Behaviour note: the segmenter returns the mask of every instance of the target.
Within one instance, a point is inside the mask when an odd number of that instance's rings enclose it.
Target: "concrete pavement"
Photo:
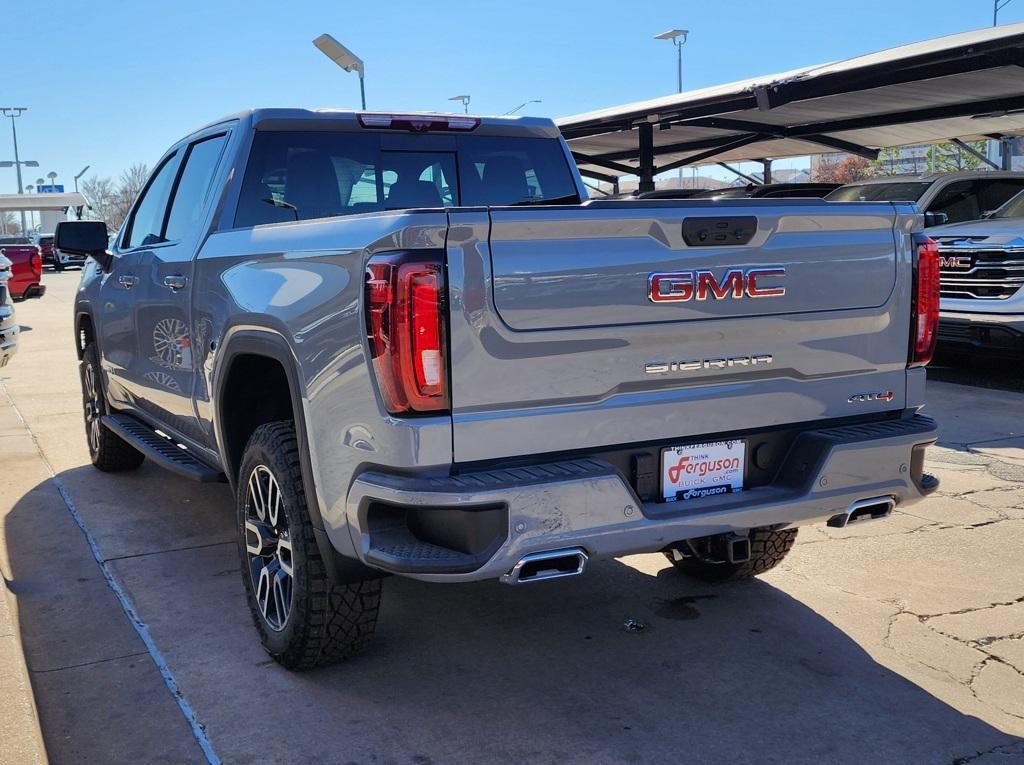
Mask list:
[[[46,274],[49,291],[42,300],[18,304],[22,348],[0,377],[0,435],[5,469],[0,487],[0,569],[9,582],[46,747],[51,762],[254,762],[273,761],[369,763],[548,762],[606,763],[680,761],[885,763],[1024,762],[1024,397],[1020,393],[929,383],[929,412],[942,423],[942,442],[930,453],[929,468],[944,480],[938,496],[883,521],[841,530],[806,528],[786,563],[758,581],[716,588],[678,577],[659,554],[599,563],[580,579],[514,589],[494,583],[442,586],[387,579],[377,640],[366,655],[339,667],[303,674],[285,673],[261,651],[246,608],[233,537],[232,503],[225,487],[194,484],[146,464],[136,473],[104,476],[87,465],[69,312],[78,273]],[[644,624],[642,632],[624,631],[626,618]],[[0,715],[0,729],[28,723]]]

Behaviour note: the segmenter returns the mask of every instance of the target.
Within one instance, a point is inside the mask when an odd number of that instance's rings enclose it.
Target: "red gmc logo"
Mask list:
[[[785,268],[780,266],[744,268],[727,270],[720,281],[711,270],[699,270],[669,273],[650,273],[648,298],[655,303],[670,302],[703,301],[709,299],[782,297],[787,291],[776,281],[768,285],[764,282],[785,276]]]

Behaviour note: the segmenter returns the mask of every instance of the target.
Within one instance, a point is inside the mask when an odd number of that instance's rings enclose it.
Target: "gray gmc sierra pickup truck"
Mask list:
[[[760,574],[783,560],[801,524],[880,518],[932,491],[938,482],[922,471],[925,447],[936,439],[935,422],[919,413],[938,317],[938,267],[935,243],[918,233],[923,219],[912,205],[811,200],[589,201],[565,143],[550,120],[267,109],[225,118],[180,141],[163,157],[110,247],[103,223],[65,222],[55,232],[59,251],[90,255],[73,311],[92,464],[107,472],[135,468],[146,458],[198,481],[227,481],[234,491],[243,577],[255,623],[268,653],[290,669],[344,658],[362,648],[375,628],[383,575],[396,574],[437,583],[493,579],[516,585],[581,574],[591,560],[661,550],[680,571],[718,581]]]

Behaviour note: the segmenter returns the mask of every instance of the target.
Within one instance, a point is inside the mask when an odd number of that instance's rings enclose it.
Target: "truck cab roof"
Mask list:
[[[264,107],[241,111],[211,122],[196,131],[198,133],[229,122],[249,121],[254,129],[272,130],[287,127],[291,129],[301,126],[314,130],[332,126],[344,129],[387,130],[406,130],[410,132],[422,132],[426,129],[411,128],[412,123],[420,124],[433,123],[429,130],[433,132],[448,132],[439,126],[446,120],[453,126],[449,132],[475,132],[479,134],[557,138],[561,133],[551,118],[520,116],[494,116],[431,112],[397,111],[366,112],[331,108],[308,109],[283,107]],[[385,117],[394,117],[396,126],[400,120],[403,127],[388,127],[382,124]]]

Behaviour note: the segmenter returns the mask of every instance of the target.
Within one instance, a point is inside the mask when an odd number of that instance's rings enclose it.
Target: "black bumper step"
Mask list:
[[[102,424],[110,430],[160,466],[186,478],[205,483],[226,482],[226,478],[223,473],[201,462],[171,440],[160,435],[147,425],[127,414],[103,415]]]

